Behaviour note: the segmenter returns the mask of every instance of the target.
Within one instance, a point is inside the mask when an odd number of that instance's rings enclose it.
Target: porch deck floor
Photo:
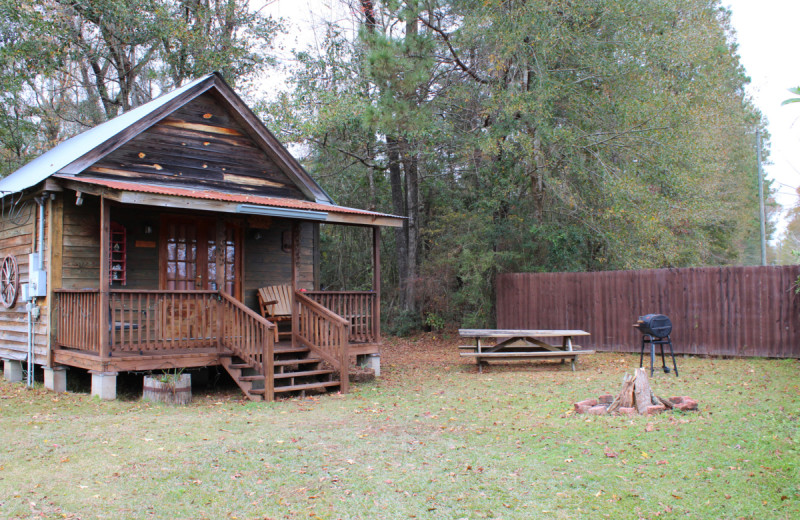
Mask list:
[[[221,356],[232,356],[232,352],[225,350],[221,351],[213,347],[202,348],[131,352],[114,352],[110,358],[102,359],[98,353],[64,348],[58,349],[53,352],[53,363],[76,367],[99,372],[115,372],[153,370],[162,370],[178,368],[192,368],[219,365]],[[349,344],[349,351],[351,356],[379,353],[380,344]],[[304,352],[308,349],[302,347],[292,347],[290,340],[282,340],[274,345],[274,355],[283,355]]]
[[[231,354],[226,351],[220,351],[215,348],[181,349],[157,351],[127,352],[116,352],[107,359],[103,359],[96,353],[62,348],[53,352],[53,363],[77,367],[99,372],[114,372],[148,370],[160,370],[178,368],[189,368],[218,365],[220,355]]]

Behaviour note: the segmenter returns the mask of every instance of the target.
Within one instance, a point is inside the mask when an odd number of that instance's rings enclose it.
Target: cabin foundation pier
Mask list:
[[[380,377],[380,353],[365,354],[362,360],[362,366],[372,369],[374,371],[375,377]]]
[[[22,361],[6,359],[4,359],[4,366],[3,375],[6,380],[10,382],[21,382],[23,379],[23,365]]]
[[[62,393],[66,392],[66,386],[67,380],[66,367],[62,366],[55,366],[51,368],[47,367],[44,368],[44,387],[57,393]]]
[[[96,396],[103,400],[112,400],[116,399],[117,387],[117,372],[105,372],[89,371],[92,377],[91,386],[91,396]]]

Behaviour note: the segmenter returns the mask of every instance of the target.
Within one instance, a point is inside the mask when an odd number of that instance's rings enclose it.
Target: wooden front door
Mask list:
[[[160,270],[160,289],[179,291],[188,290],[222,290],[236,298],[240,298],[241,287],[240,278],[237,273],[241,264],[240,226],[232,223],[219,223],[223,230],[218,230],[217,220],[207,218],[192,218],[167,216],[162,219],[161,233]]]

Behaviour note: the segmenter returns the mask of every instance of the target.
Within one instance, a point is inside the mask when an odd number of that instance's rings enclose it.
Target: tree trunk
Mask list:
[[[418,275],[418,258],[420,219],[419,185],[417,156],[409,150],[408,142],[400,142],[403,149],[403,163],[405,174],[406,185],[408,228],[406,257],[407,275],[405,290],[405,305],[408,310],[416,310],[416,286]]]
[[[400,161],[399,143],[394,137],[386,136],[387,154],[389,161],[388,167],[390,179],[393,213],[397,215],[406,215],[406,199],[404,189],[404,185]],[[401,292],[401,307],[407,309],[405,294],[405,287],[408,281],[408,274],[407,249],[409,225],[408,221],[404,221],[402,228],[394,228],[398,274],[398,281]]]

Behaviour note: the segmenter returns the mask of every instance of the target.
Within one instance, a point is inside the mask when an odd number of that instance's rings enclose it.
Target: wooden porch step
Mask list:
[[[247,375],[243,376],[239,376],[238,380],[243,381],[263,381],[265,380],[265,376],[261,375]]]
[[[305,364],[318,363],[323,360],[320,358],[303,358],[301,359],[296,359],[276,360],[274,363],[275,366],[286,366],[296,364]]]
[[[249,363],[230,363],[229,362],[228,367],[232,369],[240,369],[238,370],[249,368],[253,368],[254,366],[253,364]]]
[[[340,386],[340,381],[329,381],[327,382],[321,382],[304,384],[287,386],[278,386],[274,387],[274,392],[277,393],[297,391],[316,389],[321,389],[335,387]]]
[[[281,379],[286,379],[290,378],[320,375],[330,374],[334,372],[333,370],[323,369],[318,370],[300,371],[281,373],[277,373],[273,376],[276,380]]]
[[[310,350],[309,348],[305,347],[278,346],[277,344],[274,349],[274,354],[300,353],[305,352],[309,352]]]

